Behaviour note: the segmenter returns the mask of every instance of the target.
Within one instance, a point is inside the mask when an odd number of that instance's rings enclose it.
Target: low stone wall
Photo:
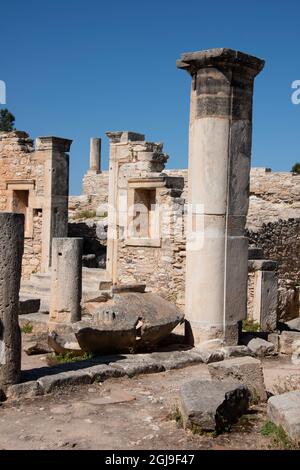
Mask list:
[[[300,218],[295,219],[281,220],[264,224],[259,231],[249,231],[248,234],[250,242],[263,249],[265,258],[273,260],[278,262],[279,294],[279,305],[278,309],[279,317],[286,320],[296,317],[300,314],[299,305],[300,267]]]

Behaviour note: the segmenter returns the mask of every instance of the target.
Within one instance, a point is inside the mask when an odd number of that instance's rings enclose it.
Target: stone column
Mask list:
[[[19,382],[21,367],[21,334],[18,321],[19,309],[19,294],[21,274],[21,270],[24,242],[24,215],[12,213],[0,213],[0,225],[1,229],[0,234],[0,388]]]
[[[82,320],[81,319],[82,274],[82,256],[83,238],[53,238],[52,249],[51,287],[50,310],[49,322],[50,326],[54,324],[67,324]]]
[[[186,295],[186,316],[192,335],[192,340],[197,343],[212,339],[221,338],[229,344],[235,344],[238,339],[238,323],[246,317],[248,245],[244,232],[249,200],[249,181],[251,150],[252,118],[252,101],[254,77],[263,69],[264,61],[237,51],[226,49],[214,49],[183,54],[177,63],[177,67],[188,71],[192,77],[191,106],[190,115],[188,192],[189,217],[187,240]],[[195,229],[199,238],[195,237]]]
[[[92,172],[100,173],[101,171],[101,139],[99,138],[91,138],[90,141],[90,166],[89,170]]]
[[[35,159],[43,161],[44,179],[42,205],[42,244],[41,267],[41,272],[47,272],[51,264],[51,255],[52,239],[55,237],[66,237],[68,232],[68,207],[69,185],[69,153],[72,141],[67,139],[50,136],[48,137],[37,137],[35,148],[36,146]]]

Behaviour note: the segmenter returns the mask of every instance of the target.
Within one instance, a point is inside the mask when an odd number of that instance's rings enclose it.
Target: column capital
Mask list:
[[[50,136],[45,136],[41,137],[36,138],[36,150],[40,151],[41,150],[57,150],[62,152],[66,152],[66,153],[70,151],[70,148],[73,141],[72,140],[58,137]]]
[[[109,139],[111,144],[118,143],[124,143],[140,141],[144,141],[145,139],[145,135],[143,134],[138,133],[130,131],[115,131],[111,132],[106,132],[106,135]]]
[[[176,63],[177,68],[185,70],[192,75],[193,75],[200,69],[211,67],[220,68],[228,68],[243,69],[245,73],[254,78],[264,67],[265,61],[254,56],[252,56],[242,52],[226,48],[214,48],[216,49],[211,49],[199,51],[183,53],[180,58]]]

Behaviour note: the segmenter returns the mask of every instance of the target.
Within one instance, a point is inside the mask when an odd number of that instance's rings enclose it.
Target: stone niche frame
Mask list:
[[[154,192],[155,196],[154,198],[155,202],[155,210],[150,212],[148,209],[147,224],[148,222],[148,236],[141,237],[135,236],[128,236],[125,240],[125,245],[130,246],[153,247],[161,247],[161,231],[160,208],[160,189],[166,187],[166,181],[164,177],[141,177],[137,178],[132,178],[128,179],[127,202],[127,236],[128,234],[128,227],[132,224],[134,215],[132,209],[135,203],[136,197],[138,191],[142,192],[146,195],[149,192]],[[151,222],[149,218],[153,212],[154,218]]]
[[[28,203],[24,212],[22,212],[25,218],[25,227],[24,238],[31,239],[33,238],[33,216],[34,206],[33,201],[34,197],[33,193],[35,190],[36,184],[35,180],[7,180],[6,183],[6,190],[8,191],[7,208],[8,212],[16,212],[16,209],[14,205],[14,193],[18,191],[28,192]]]

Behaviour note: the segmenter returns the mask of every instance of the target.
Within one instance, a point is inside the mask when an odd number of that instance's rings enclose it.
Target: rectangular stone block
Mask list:
[[[248,272],[248,239],[245,237],[228,237],[227,242],[226,264],[225,299],[226,325],[236,325],[238,321],[244,320],[247,315],[247,294]]]
[[[271,397],[268,401],[267,412],[269,418],[272,422],[278,426],[281,426],[290,438],[298,444],[300,441],[300,390],[294,391]]]
[[[259,323],[262,331],[272,331],[276,329],[277,323],[277,313],[278,291],[278,285],[277,276],[274,271],[256,271],[254,279],[254,292],[253,315],[253,319]]]
[[[252,395],[252,401],[256,402],[260,401],[264,402],[267,400],[267,396],[264,381],[262,366],[260,360],[250,357],[238,357],[240,358],[227,359],[221,362],[212,363],[208,365],[208,369],[212,378],[220,380],[233,379],[247,385]]]

